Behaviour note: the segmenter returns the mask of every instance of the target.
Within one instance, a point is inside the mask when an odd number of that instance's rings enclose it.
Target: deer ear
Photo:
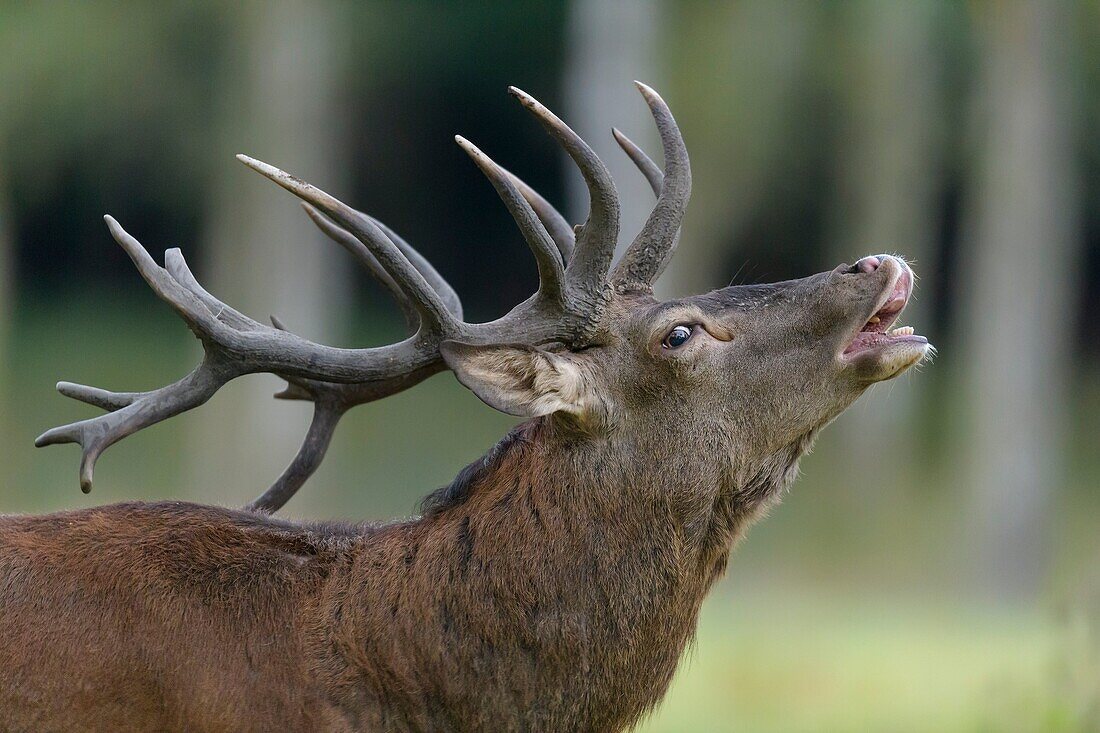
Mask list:
[[[517,416],[534,417],[562,411],[578,415],[582,413],[586,402],[587,382],[578,364],[572,358],[525,345],[475,345],[454,341],[444,341],[439,348],[444,360],[460,382],[487,404],[497,410]]]

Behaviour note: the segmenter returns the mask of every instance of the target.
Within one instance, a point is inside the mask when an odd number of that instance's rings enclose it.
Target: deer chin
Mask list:
[[[894,377],[921,360],[932,348],[926,337],[916,334],[912,327],[891,328],[906,306],[913,290],[913,279],[911,270],[904,264],[891,285],[885,292],[874,313],[854,336],[844,350],[841,358],[861,379],[872,382],[885,380]]]

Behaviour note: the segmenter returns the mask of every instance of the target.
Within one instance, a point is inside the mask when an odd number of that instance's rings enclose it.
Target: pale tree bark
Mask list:
[[[327,343],[339,342],[336,324],[345,311],[351,262],[309,222],[295,199],[234,161],[233,153],[244,152],[302,176],[334,194],[347,198],[347,171],[338,154],[345,131],[338,98],[345,45],[337,7],[325,2],[279,2],[238,6],[236,76],[225,99],[219,157],[212,163],[219,176],[214,186],[202,277],[226,301],[260,320],[275,312],[295,333]],[[195,488],[223,502],[242,502],[264,488],[293,456],[309,421],[308,405],[272,400],[281,382],[265,375],[233,384],[208,405],[196,430]]]
[[[925,295],[936,270],[937,186],[942,177],[942,140],[943,100],[940,85],[942,57],[935,54],[937,5],[929,2],[885,3],[863,2],[847,6],[837,55],[840,123],[836,159],[838,184],[831,205],[830,262],[851,262],[863,255],[885,252],[903,254],[926,279],[907,308],[903,324],[914,324],[918,331],[926,334],[931,315]],[[916,390],[894,383],[871,391],[839,421],[841,439],[848,443],[848,454],[889,455],[896,468],[903,469],[911,453],[907,445],[912,439]],[[868,474],[876,489],[881,485]]]
[[[734,251],[732,245],[743,233],[745,225],[787,175],[797,175],[784,167],[799,150],[798,139],[808,122],[802,102],[808,93],[815,40],[821,8],[812,3],[747,0],[735,3],[667,3],[661,18],[659,43],[664,50],[673,111],[681,122],[692,161],[694,185],[681,245],[658,286],[658,294],[666,297],[683,295],[729,284],[732,277],[743,269],[742,280],[768,275],[747,253]]]
[[[13,218],[13,208],[10,196],[10,173],[4,158],[3,142],[0,142],[0,394],[4,394],[14,381],[11,374],[12,361],[10,348],[13,330],[11,326],[16,298],[14,269],[16,255],[15,224]],[[17,444],[15,428],[17,416],[6,410],[0,421],[0,438],[7,445]]]
[[[567,27],[567,54],[564,72],[565,119],[589,142],[609,167],[620,193],[622,212],[620,239],[620,252],[641,228],[653,205],[653,195],[646,181],[612,139],[611,128],[617,127],[646,150],[659,163],[662,159],[658,140],[649,112],[633,81],[643,81],[661,92],[662,84],[656,61],[658,42],[656,31],[658,4],[655,0],[624,2],[620,0],[575,0],[571,3]],[[567,171],[567,214],[572,223],[582,223],[588,210],[588,192],[574,166],[563,158]]]
[[[15,256],[15,243],[14,224],[8,186],[8,172],[2,155],[0,155],[0,380],[4,379],[6,372],[4,368],[10,332],[10,321],[15,298],[13,269]]]
[[[984,63],[980,79],[980,121],[974,131],[980,163],[970,193],[971,218],[959,280],[958,339],[953,360],[965,366],[960,392],[969,426],[959,444],[963,472],[973,496],[980,584],[998,597],[1027,596],[1038,590],[1046,571],[1050,499],[1063,480],[1063,432],[1070,368],[1072,293],[1080,270],[1079,181],[1072,154],[1077,103],[1067,76],[1075,43],[1070,8],[1061,1],[1005,0],[978,6],[977,29]]]

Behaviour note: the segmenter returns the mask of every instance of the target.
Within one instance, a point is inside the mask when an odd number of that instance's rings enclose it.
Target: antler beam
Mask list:
[[[460,339],[472,343],[587,344],[598,338],[611,290],[648,292],[674,250],[691,186],[689,160],[678,128],[665,102],[650,87],[637,83],[657,123],[665,156],[664,172],[636,145],[615,129],[616,140],[646,177],[659,200],[643,228],[608,278],[619,227],[619,199],[606,165],[578,135],[538,101],[513,86],[510,90],[572,158],[587,184],[591,201],[588,221],[576,229],[541,196],[462,137],[455,139],[491,182],[522,233],[538,264],[539,290],[498,320],[477,324],[465,323],[458,295],[425,258],[386,225],[282,170],[243,155],[237,157],[246,165],[300,198],[307,215],[324,233],[351,253],[393,296],[402,310],[410,336],[397,343],[369,349],[345,349],[316,344],[289,332],[275,318],[271,327],[245,316],[207,292],[194,277],[178,249],[166,250],[164,268],[158,265],[141,244],[108,215],[105,219],[111,232],[155,294],[171,306],[203,344],[204,357],[191,373],[174,383],[146,392],[115,392],[68,382],[58,382],[59,393],[108,411],[104,415],[47,430],[35,441],[38,446],[72,442],[81,445],[80,484],[85,493],[91,489],[95,463],[104,450],[128,435],[203,404],[228,381],[250,373],[271,372],[287,380],[289,386],[276,397],[314,402],[314,416],[299,453],[270,488],[248,506],[259,511],[274,511],[284,504],[320,464],[341,416],[350,408],[402,391],[444,368],[438,347],[444,339]]]
[[[57,384],[62,394],[109,411],[104,415],[51,429],[35,441],[40,446],[71,442],[81,444],[80,487],[90,491],[95,463],[104,450],[126,436],[204,403],[228,381],[250,373],[269,372],[285,378],[290,385],[277,397],[313,401],[315,415],[300,452],[272,487],[250,506],[270,512],[285,503],[319,464],[339,419],[348,408],[402,391],[444,368],[438,346],[445,339],[458,338],[471,343],[512,343],[584,345],[599,335],[610,288],[607,277],[618,231],[619,199],[605,165],[579,136],[533,98],[513,88],[513,92],[576,162],[589,187],[592,201],[589,219],[574,243],[563,234],[569,225],[540,196],[465,140],[459,143],[491,181],[522,232],[537,261],[541,281],[537,292],[496,321],[478,324],[464,323],[459,299],[441,276],[407,243],[383,225],[310,184],[265,163],[242,155],[240,161],[301,198],[309,216],[323,231],[353,254],[396,298],[413,335],[397,343],[369,349],[344,349],[316,344],[286,331],[276,320],[271,327],[243,315],[206,291],[195,279],[178,249],[166,251],[164,268],[111,217],[105,217],[111,232],[152,290],[175,310],[204,345],[204,359],[190,374],[175,383],[147,392],[115,392],[64,382]]]

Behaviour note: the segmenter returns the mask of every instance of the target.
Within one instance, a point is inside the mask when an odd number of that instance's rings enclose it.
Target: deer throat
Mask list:
[[[701,547],[686,534],[683,522],[669,503],[628,502],[628,493],[611,488],[617,481],[592,483],[600,462],[593,457],[563,456],[560,447],[542,443],[537,428],[526,428],[477,468],[461,498],[437,505],[420,520],[388,527],[362,545],[355,563],[385,577],[358,590],[353,612],[345,601],[342,623],[356,630],[356,648],[386,648],[384,656],[370,655],[372,666],[386,665],[385,673],[372,677],[385,683],[371,696],[380,701],[401,699],[390,690],[417,689],[417,679],[405,675],[431,667],[431,679],[464,679],[464,689],[478,689],[477,701],[445,688],[422,691],[423,699],[408,700],[409,711],[391,711],[396,715],[434,709],[451,711],[460,720],[490,699],[495,711],[542,709],[562,729],[620,729],[639,718],[664,695],[683,652],[694,633],[698,612],[711,581],[710,570],[701,563]]]

